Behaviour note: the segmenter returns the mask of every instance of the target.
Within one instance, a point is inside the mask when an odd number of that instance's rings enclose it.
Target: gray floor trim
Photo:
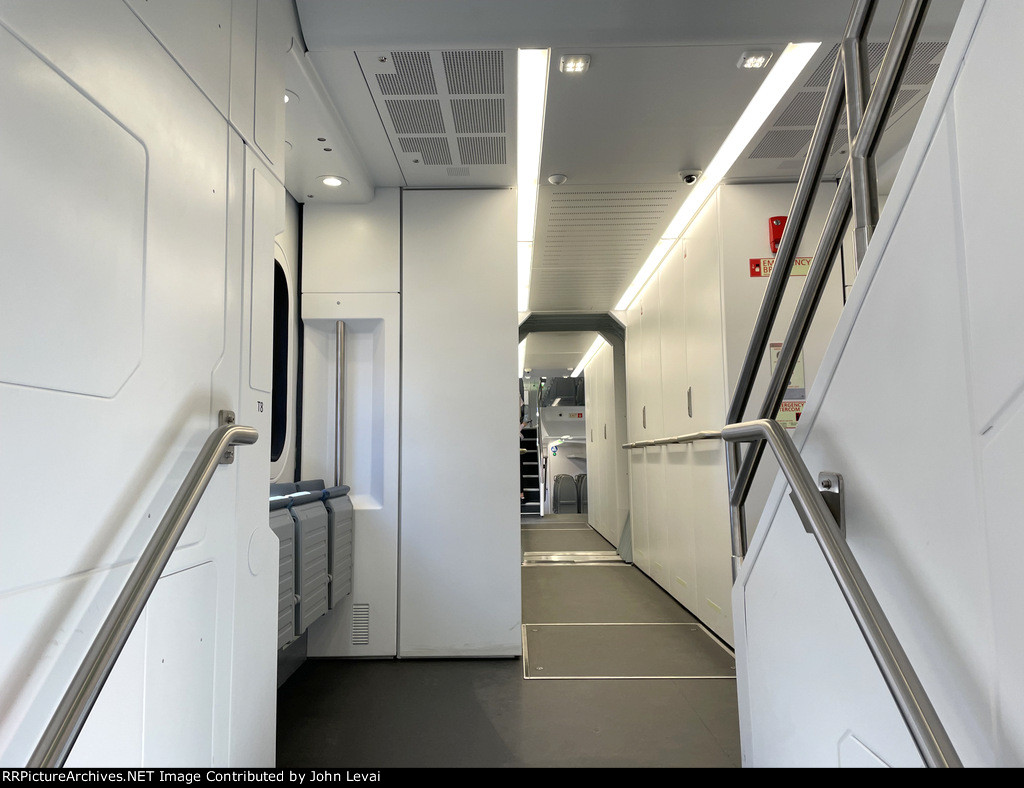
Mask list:
[[[576,552],[615,551],[615,547],[594,530],[588,527],[586,529],[558,530],[549,529],[537,530],[529,530],[525,529],[521,531],[521,545],[523,550],[529,552]]]
[[[525,679],[601,680],[624,679],[735,679],[735,659],[733,653],[699,623],[664,623],[642,624],[617,622],[603,623],[526,624],[522,626],[523,648],[523,673]]]

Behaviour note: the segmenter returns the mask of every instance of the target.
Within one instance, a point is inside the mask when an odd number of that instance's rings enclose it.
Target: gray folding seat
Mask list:
[[[580,513],[588,513],[587,486],[587,474],[583,473],[576,476],[575,481],[577,489],[578,509]]]
[[[301,634],[315,620],[326,613],[328,608],[328,539],[329,523],[327,510],[321,499],[323,493],[299,492],[290,495],[291,511],[296,523],[296,586],[299,599],[296,614],[296,634]]]
[[[348,495],[350,488],[345,485],[325,489],[322,495],[329,517],[328,543],[329,609],[333,609],[352,590],[354,512],[352,502]]]
[[[270,527],[280,541],[279,560],[278,649],[283,648],[296,639],[295,617],[297,600],[296,593],[295,560],[295,522],[289,509],[291,501],[287,496],[270,497]]]

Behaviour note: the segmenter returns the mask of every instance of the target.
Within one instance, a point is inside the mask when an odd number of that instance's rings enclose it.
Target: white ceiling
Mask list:
[[[818,84],[849,15],[851,0],[426,0],[296,0],[310,65],[321,79],[359,162],[354,163],[375,186],[440,187],[513,185],[515,161],[514,50],[521,47],[551,47],[530,308],[535,311],[604,313],[611,310],[689,191],[678,177],[679,170],[704,168],[763,79],[763,72],[737,69],[738,56],[746,49],[771,49],[777,56],[788,41],[822,41],[821,49],[728,175],[730,180],[795,182],[824,84]],[[490,120],[476,129],[474,140],[461,139],[445,89],[458,99],[447,72],[450,56],[463,50],[480,50],[477,60],[492,70],[498,57],[504,81],[481,80],[473,111],[501,112],[501,130]],[[942,48],[938,43],[922,49],[914,86],[908,86],[878,154],[880,162],[901,150],[909,137]],[[530,336],[526,367],[572,369],[591,343],[579,332]],[[940,42],[948,39],[960,2],[933,3],[919,41]],[[900,3],[882,0],[870,36],[878,62]],[[404,79],[393,53],[415,53],[420,73],[433,72],[436,94]],[[586,74],[570,76],[557,71],[560,54],[590,53],[592,66]],[[429,164],[417,149],[433,122],[445,122]],[[402,136],[400,128],[413,110],[426,125]],[[396,99],[381,92],[396,81],[413,85]],[[566,183],[554,188],[545,179],[555,172],[568,176]],[[829,166],[838,171],[843,164],[838,143]],[[289,183],[289,190],[302,202],[307,187]],[[463,155],[474,156],[483,166],[463,166]]]

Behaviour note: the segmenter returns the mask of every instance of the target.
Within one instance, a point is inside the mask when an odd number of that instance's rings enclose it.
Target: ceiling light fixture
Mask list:
[[[334,188],[339,187],[348,182],[346,179],[338,176],[329,175],[321,177],[321,182],[326,186]]]
[[[589,68],[592,56],[584,54],[578,55],[564,55],[560,57],[559,68],[562,73],[577,74],[586,72]]]
[[[759,69],[767,66],[773,56],[773,51],[751,51],[749,52],[743,52],[737,66],[738,68],[749,69]]]
[[[586,367],[606,342],[603,337],[599,335],[583,357],[577,366],[572,372],[570,377],[577,378],[583,372]]]
[[[518,54],[517,119],[517,252],[519,283],[518,311],[525,312],[528,308],[535,221],[536,217],[549,57],[547,49],[520,49]]]
[[[808,42],[788,45],[776,64],[768,74],[675,216],[669,224],[652,253],[616,305],[615,310],[627,310],[726,174],[802,71],[819,46],[821,42]]]

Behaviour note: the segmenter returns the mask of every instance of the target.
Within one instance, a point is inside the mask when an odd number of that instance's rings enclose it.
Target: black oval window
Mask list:
[[[273,368],[271,422],[271,462],[277,462],[284,450],[287,428],[289,304],[288,282],[280,262],[275,262],[273,337]]]

